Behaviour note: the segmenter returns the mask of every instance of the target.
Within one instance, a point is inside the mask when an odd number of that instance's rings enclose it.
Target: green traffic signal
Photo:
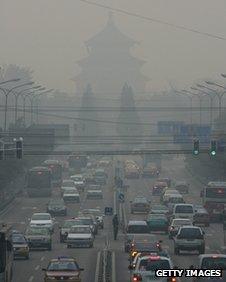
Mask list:
[[[215,156],[217,151],[217,144],[216,140],[212,140],[211,143],[210,154],[211,156]]]
[[[194,155],[198,155],[199,153],[199,140],[194,140],[193,147],[193,153]]]

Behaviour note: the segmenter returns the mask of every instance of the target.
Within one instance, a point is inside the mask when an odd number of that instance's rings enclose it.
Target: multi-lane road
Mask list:
[[[115,251],[115,262],[116,282],[123,282],[129,281],[128,256],[124,251],[123,239],[124,235],[120,230],[117,241],[113,240],[111,217],[105,217],[105,226],[104,230],[100,230],[95,239],[94,248],[81,248],[67,249],[65,244],[59,243],[59,227],[64,217],[56,217],[55,222],[55,231],[53,235],[53,246],[52,251],[31,251],[30,259],[28,261],[20,260],[15,261],[13,278],[13,282],[38,282],[43,281],[43,277],[42,268],[46,266],[51,258],[57,257],[61,255],[70,255],[76,257],[81,267],[85,269],[82,275],[82,281],[87,282],[93,282],[95,277],[97,257],[98,251],[104,247],[106,239],[109,239],[111,249]],[[12,223],[15,229],[24,231],[33,212],[44,212],[49,198],[30,198],[22,197],[16,199],[0,217],[1,221]],[[202,184],[191,175],[186,169],[183,157],[176,157],[171,160],[163,160],[161,175],[177,180],[185,180],[190,183],[190,193],[184,197],[186,202],[195,203],[200,203],[200,191]],[[130,219],[145,219],[145,215],[130,215],[130,205],[129,201],[134,199],[138,195],[143,195],[150,199],[152,203],[158,203],[160,198],[151,196],[151,188],[155,179],[141,179],[126,180],[130,186],[126,193],[125,211],[127,221]],[[113,182],[113,167],[110,172],[110,176],[107,185],[103,187],[104,195],[104,200],[87,200],[84,193],[80,204],[72,204],[68,205],[68,217],[77,216],[79,209],[97,207],[104,209],[105,206],[113,206],[114,191]],[[222,224],[210,224],[210,227],[205,227],[206,248],[206,253],[222,253],[224,244]],[[173,254],[173,241],[168,239],[168,235],[161,234],[156,235],[163,241],[163,245],[168,251],[173,261],[174,265],[183,268],[187,268],[192,264],[197,264],[197,253],[185,253],[179,256]],[[60,192],[56,189],[53,193],[57,195]],[[139,162],[139,157],[134,157],[135,160]]]

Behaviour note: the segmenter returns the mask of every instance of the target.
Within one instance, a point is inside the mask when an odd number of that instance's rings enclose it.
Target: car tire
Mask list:
[[[175,255],[179,255],[180,253],[179,249],[176,247],[174,249],[174,253]]]

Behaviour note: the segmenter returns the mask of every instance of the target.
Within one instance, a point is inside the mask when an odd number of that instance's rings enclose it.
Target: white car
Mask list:
[[[89,199],[103,199],[103,194],[102,190],[88,190],[87,193],[86,198]]]
[[[74,182],[76,188],[82,191],[84,191],[85,185],[85,180],[82,174],[78,174],[74,175],[71,175],[70,177]]]
[[[54,230],[54,223],[52,218],[50,214],[48,213],[34,213],[31,218],[29,225],[31,227],[44,227],[48,228],[52,233]]]
[[[175,236],[177,235],[179,228],[186,225],[191,226],[193,225],[192,221],[190,219],[182,218],[176,218],[178,219],[173,219],[169,227],[169,239],[171,239]]]
[[[155,271],[159,269],[173,269],[173,264],[170,258],[163,256],[159,256],[155,254],[149,254],[151,255],[142,256],[137,259],[136,264],[134,268],[131,273],[131,281],[135,281],[156,282],[168,282],[169,278],[165,277],[161,277],[157,278],[155,275]],[[171,277],[172,280],[175,277]]]
[[[75,185],[74,181],[71,179],[66,179],[62,181],[61,190],[61,195],[63,195],[64,191],[67,189],[72,188],[76,188]]]
[[[80,201],[80,196],[77,189],[75,188],[69,188],[65,190],[63,194],[63,200],[66,202],[75,202],[79,203]]]
[[[67,247],[70,248],[75,247],[79,247],[83,246],[84,247],[88,247],[92,248],[93,247],[94,237],[90,227],[87,225],[79,225],[75,226],[72,226],[69,232],[68,233],[66,241],[67,243]]]

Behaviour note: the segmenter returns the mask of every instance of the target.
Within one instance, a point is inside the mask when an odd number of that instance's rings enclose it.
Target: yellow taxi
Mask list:
[[[45,271],[44,278],[44,282],[52,282],[57,281],[68,282],[66,281],[75,282],[81,282],[81,273],[84,269],[79,267],[78,263],[77,262],[74,258],[61,256],[55,259],[50,260],[49,264],[48,264],[47,268],[43,268],[42,270]]]

